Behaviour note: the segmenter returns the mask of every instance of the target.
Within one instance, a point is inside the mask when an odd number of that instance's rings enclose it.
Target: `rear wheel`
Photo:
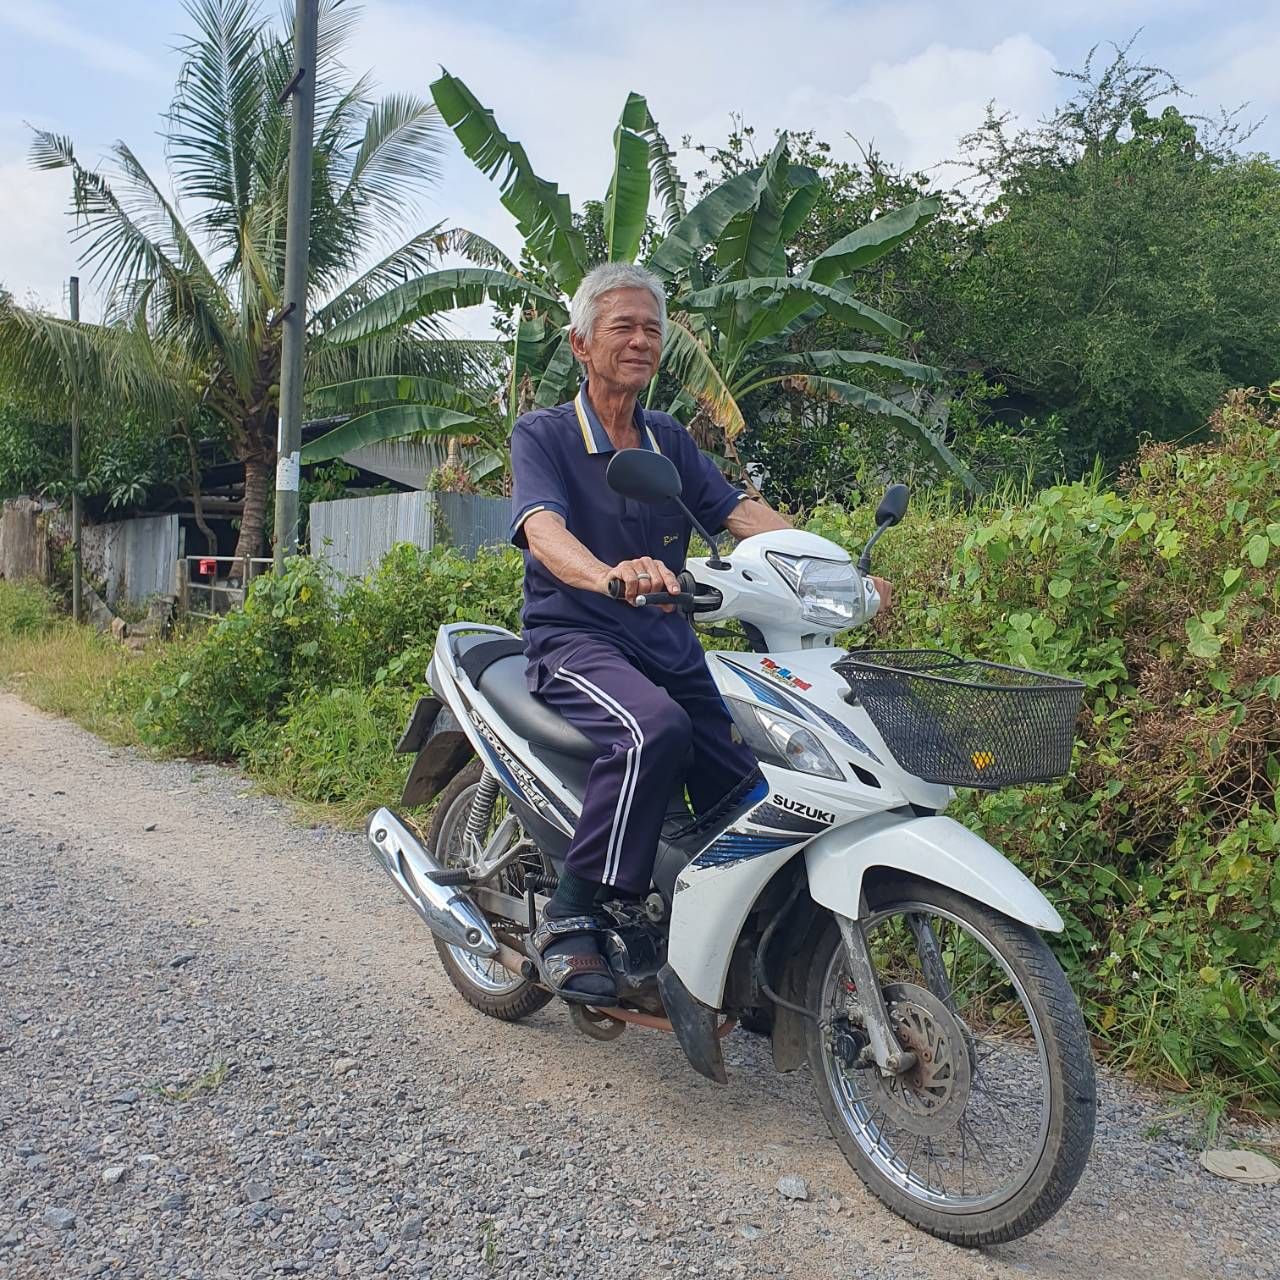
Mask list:
[[[486,1015],[506,1021],[517,1021],[544,1007],[552,998],[551,993],[505,968],[499,961],[481,956],[435,938],[435,945],[450,981],[467,1002]],[[485,826],[471,838],[467,833],[468,821],[485,773],[480,761],[472,761],[451,780],[441,795],[426,835],[426,845],[444,866],[455,869],[471,865],[506,816],[506,802],[500,791]],[[525,867],[519,859],[500,874],[495,886],[517,897],[523,895]]]
[[[912,1071],[884,1078],[874,1064],[856,1065],[858,1005],[842,939],[833,920],[815,950],[808,974],[806,1006],[821,1011],[821,1023],[807,1022],[807,1053],[821,1104],[837,1144],[869,1189],[905,1220],[957,1245],[980,1246],[1016,1239],[1044,1223],[1062,1206],[1081,1176],[1091,1147],[1096,1107],[1093,1064],[1079,1008],[1058,963],[1037,933],[958,893],[928,882],[907,879],[879,885],[863,927],[897,1039],[918,1058]]]

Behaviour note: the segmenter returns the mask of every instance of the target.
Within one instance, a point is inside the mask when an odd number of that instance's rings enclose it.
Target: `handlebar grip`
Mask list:
[[[688,606],[694,602],[691,594],[686,592],[673,593],[665,591],[657,591],[637,595],[634,602],[636,607],[667,605]]]

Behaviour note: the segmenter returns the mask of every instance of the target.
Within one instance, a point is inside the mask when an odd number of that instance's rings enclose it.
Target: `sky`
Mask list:
[[[701,141],[722,141],[738,112],[768,145],[776,128],[813,129],[842,157],[857,158],[850,134],[908,167],[930,167],[956,154],[956,139],[980,123],[989,100],[1028,123],[1050,110],[1064,92],[1054,68],[1077,68],[1092,45],[1125,41],[1141,29],[1134,55],[1170,70],[1193,95],[1186,109],[1207,112],[1248,102],[1247,118],[1263,120],[1250,145],[1276,155],[1280,147],[1280,0],[1036,0],[936,3],[917,0],[638,0],[626,5],[600,0],[371,0],[345,59],[354,71],[371,70],[380,89],[426,95],[440,65],[463,78],[510,136],[524,143],[537,172],[569,192],[575,205],[603,195],[611,168],[611,134],[628,90],[643,92],[673,147],[687,134]],[[176,0],[0,0],[0,283],[22,301],[66,313],[66,278],[77,271],[66,172],[35,172],[28,161],[32,125],[70,136],[82,161],[97,164],[115,139],[126,140],[155,176],[164,174],[160,128],[180,62],[175,47],[189,20]],[[405,237],[434,222],[467,227],[513,250],[519,240],[492,184],[473,169],[449,134],[442,179],[405,228]],[[81,278],[85,316],[99,312],[92,279]],[[678,157],[687,177],[699,158],[683,150]]]

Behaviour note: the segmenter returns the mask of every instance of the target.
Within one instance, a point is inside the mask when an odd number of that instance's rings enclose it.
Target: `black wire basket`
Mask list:
[[[1085,687],[1080,682],[1032,670],[967,658],[938,650],[869,650],[853,652],[836,662],[833,668],[844,677],[899,764],[906,770],[930,782],[988,790],[1057,779],[1069,773],[1075,728]]]

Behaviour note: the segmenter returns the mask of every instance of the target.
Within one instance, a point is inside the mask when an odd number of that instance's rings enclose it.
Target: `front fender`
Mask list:
[[[849,826],[829,830],[804,849],[811,897],[822,906],[851,918],[858,917],[864,877],[871,868],[881,867],[906,872],[920,878],[942,884],[983,903],[1020,922],[1041,931],[1061,932],[1063,920],[1041,891],[999,851],[959,823],[943,815],[909,819],[887,814]]]

